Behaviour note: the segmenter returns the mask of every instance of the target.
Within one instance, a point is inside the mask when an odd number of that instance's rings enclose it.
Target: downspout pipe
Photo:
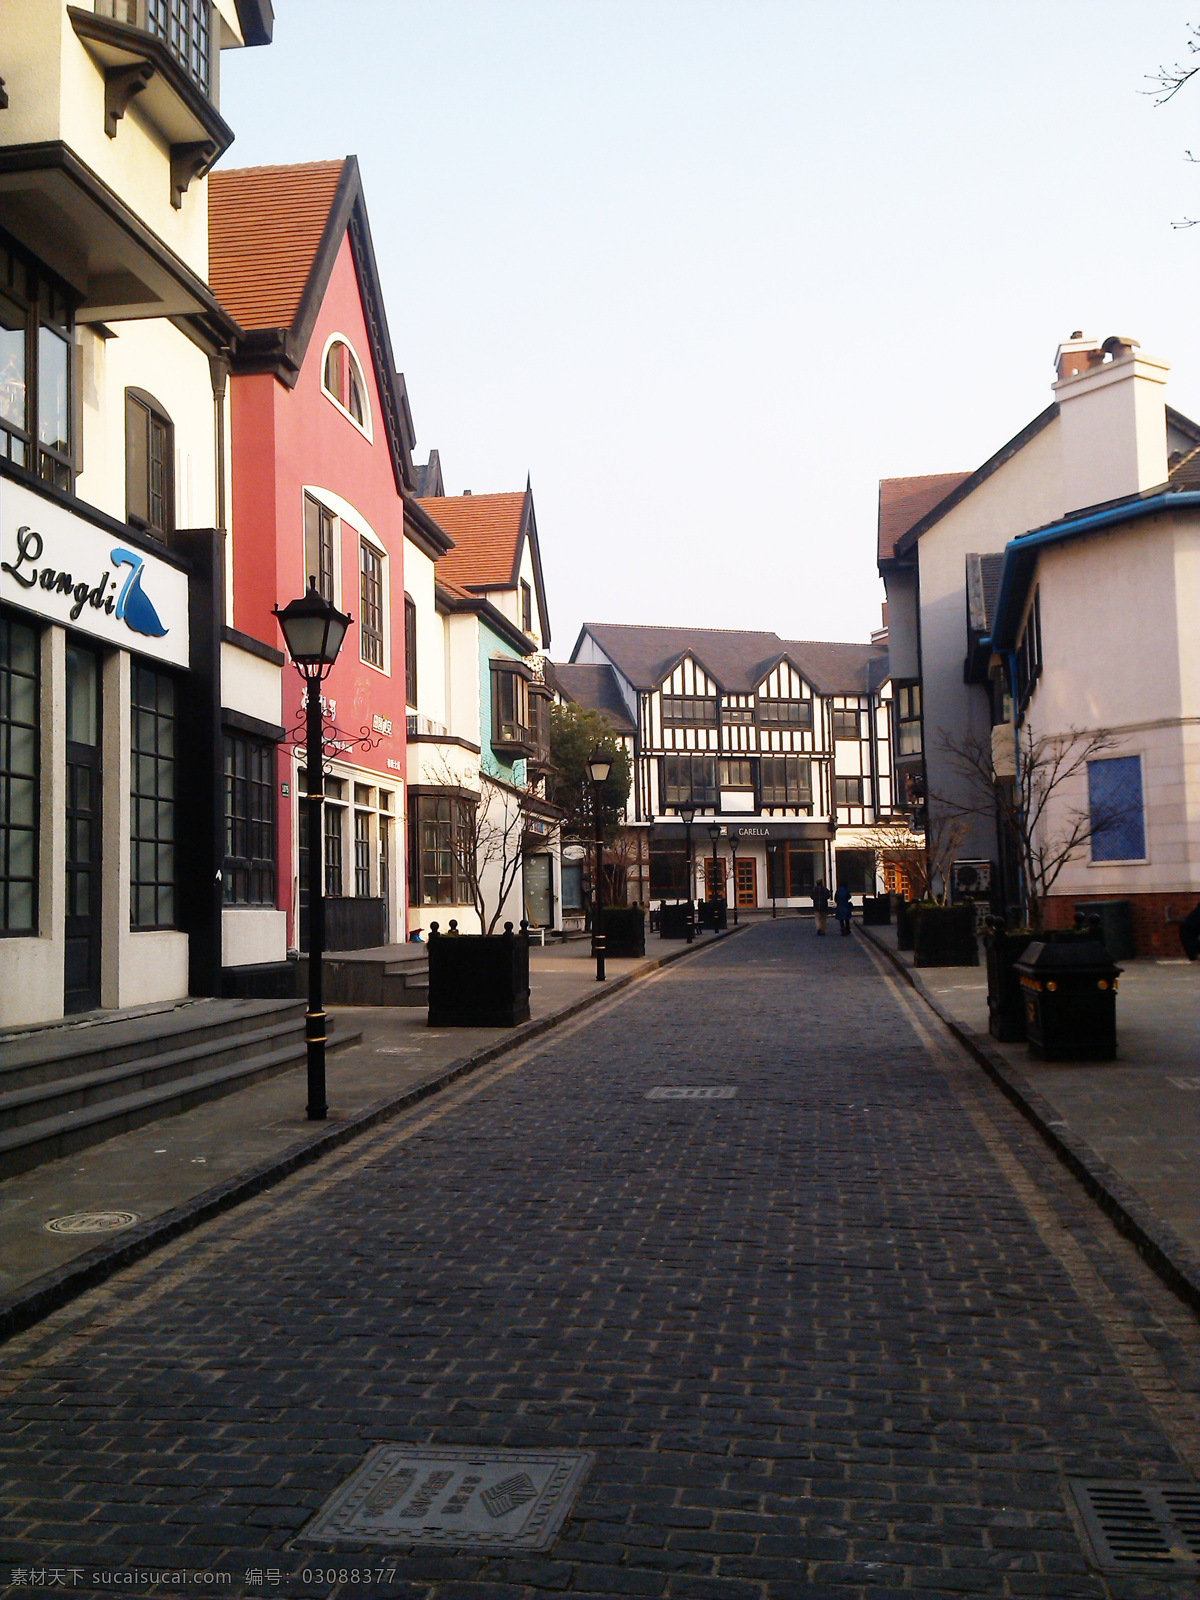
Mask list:
[[[1019,733],[1016,666],[1017,656],[1015,649],[1005,652],[1013,712],[1014,770],[1014,789],[1017,815],[1021,816],[1023,809],[1023,801],[1021,785],[1020,758],[1021,754]],[[1023,860],[1019,864],[1019,903],[1023,922],[1028,922],[1028,910]]]

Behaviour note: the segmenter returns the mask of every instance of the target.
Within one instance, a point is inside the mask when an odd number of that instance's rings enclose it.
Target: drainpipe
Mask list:
[[[1016,668],[1016,650],[1006,651],[1006,657],[1013,712],[1014,760],[1014,789],[1017,817],[1021,815],[1023,807],[1020,766],[1021,752],[1019,734]],[[1019,863],[1019,875],[1018,884],[1020,909],[1023,921],[1027,922],[1028,914],[1023,855]]]
[[[224,548],[227,536],[226,495],[226,447],[224,406],[230,367],[229,352],[223,349],[209,356],[209,362],[214,404],[215,438],[215,500],[216,526],[222,537],[223,570],[228,565],[228,551]],[[226,575],[221,598],[223,609],[227,611],[228,578]],[[226,622],[232,623],[232,614],[225,618]]]

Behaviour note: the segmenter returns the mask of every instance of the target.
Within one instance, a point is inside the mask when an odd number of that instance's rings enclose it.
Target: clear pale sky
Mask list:
[[[1200,147],[1200,79],[1163,108],[1142,93],[1157,65],[1185,58],[1194,0],[490,0],[276,0],[276,43],[222,57],[222,112],[238,134],[225,166],[359,156],[396,359],[406,376],[421,459],[438,447],[450,493],[521,488],[531,472],[557,657],[565,659],[583,620],[771,629],[798,638],[866,638],[883,597],[873,566],[878,479],[976,467],[1049,402],[1055,344],[1072,331],[1130,335],[1172,364],[1169,402],[1200,420],[1200,231],[1170,225],[1200,212],[1200,170],[1184,154]]]

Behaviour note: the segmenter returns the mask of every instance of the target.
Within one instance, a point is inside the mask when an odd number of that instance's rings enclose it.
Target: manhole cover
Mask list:
[[[128,1211],[105,1211],[101,1212],[79,1212],[52,1219],[43,1225],[46,1231],[62,1234],[82,1234],[99,1233],[124,1229],[139,1221],[139,1214]]]
[[[1155,1484],[1140,1481],[1067,1480],[1078,1509],[1097,1565],[1104,1571],[1200,1573],[1200,1486],[1185,1484]]]
[[[307,1544],[349,1541],[361,1545],[436,1545],[488,1550],[542,1550],[551,1546],[594,1458],[589,1453],[508,1449],[482,1451],[468,1448],[377,1446],[341,1488],[334,1493],[298,1538]]]
[[[729,1086],[662,1086],[651,1089],[645,1097],[652,1100],[690,1099],[694,1100],[727,1099],[733,1098],[736,1092],[735,1087]]]

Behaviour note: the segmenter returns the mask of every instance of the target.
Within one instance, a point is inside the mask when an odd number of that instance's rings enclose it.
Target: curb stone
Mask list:
[[[1016,1067],[993,1048],[989,1040],[960,1024],[930,991],[917,972],[865,927],[859,931],[895,968],[1043,1138],[1056,1155],[1164,1283],[1194,1311],[1200,1312],[1200,1265],[1180,1237],[1151,1211],[1144,1200],[1065,1120]]]
[[[654,959],[633,972],[614,978],[560,1009],[514,1028],[507,1036],[455,1060],[397,1094],[363,1110],[337,1126],[298,1143],[241,1174],[204,1191],[124,1234],[119,1243],[98,1245],[63,1266],[33,1278],[0,1303],[0,1342],[30,1327],[128,1265],[132,1265],[168,1243],[268,1189],[294,1173],[500,1057],[518,1049],[557,1026],[667,966],[710,949],[754,925],[746,923],[714,935],[703,944],[693,944]]]

